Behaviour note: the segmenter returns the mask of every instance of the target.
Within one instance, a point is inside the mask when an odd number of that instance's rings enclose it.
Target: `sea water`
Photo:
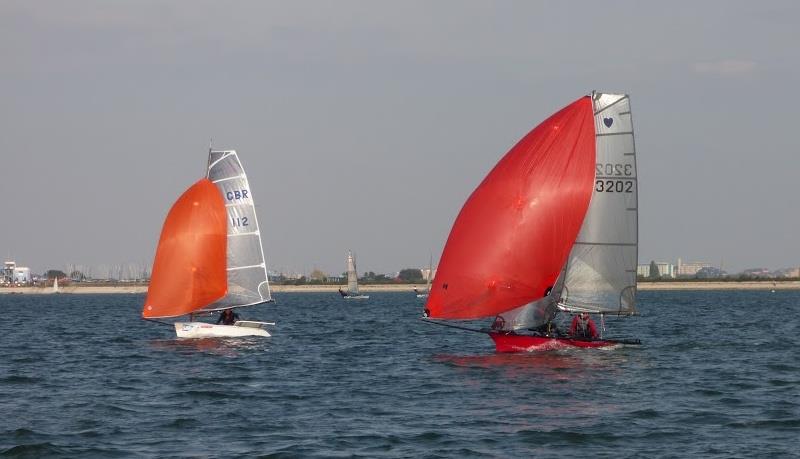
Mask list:
[[[643,345],[604,350],[577,349],[519,354],[497,354],[486,335],[434,326],[418,321],[423,302],[410,293],[371,293],[368,300],[342,300],[337,293],[276,294],[276,304],[241,311],[243,317],[277,322],[271,338],[179,340],[172,328],[139,319],[143,295],[0,295],[0,457],[681,457],[796,457],[800,451],[800,351],[798,347],[799,291],[736,291],[676,292],[644,291],[639,294],[640,317],[606,321],[606,336],[641,338]]]

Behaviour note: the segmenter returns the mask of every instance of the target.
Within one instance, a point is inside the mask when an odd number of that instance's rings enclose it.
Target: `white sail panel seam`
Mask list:
[[[228,237],[245,236],[247,236],[254,235],[259,236],[261,231],[257,230],[255,232],[235,233],[231,233],[227,234]]]
[[[622,180],[626,180],[637,181],[636,177],[626,176],[597,176],[594,178],[599,179],[607,179]]]
[[[210,173],[210,170],[220,162],[225,159],[234,154],[235,153],[229,152],[231,151],[226,151],[224,155],[212,163],[208,166],[208,170]],[[211,153],[215,153],[213,150]]]
[[[626,131],[622,132],[604,133],[600,133],[596,134],[596,137],[612,136],[625,135],[631,135],[634,133],[631,131]]]
[[[244,174],[242,174],[237,176],[219,179],[211,182],[215,184],[218,183],[225,181],[234,180],[242,178],[246,178]]]
[[[244,266],[227,268],[227,271],[233,271],[247,269],[257,268],[261,268],[265,267],[265,263],[260,263],[262,264]]]

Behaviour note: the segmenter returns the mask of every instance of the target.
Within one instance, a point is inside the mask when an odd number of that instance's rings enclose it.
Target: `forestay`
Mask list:
[[[628,95],[592,93],[596,139],[596,164],[594,189],[587,214],[567,261],[565,284],[561,297],[561,309],[598,313],[628,315],[635,313],[636,280],[636,267],[638,256],[638,213],[636,157],[632,120]]]
[[[209,151],[207,177],[218,189],[223,199],[227,214],[227,292],[225,296],[202,309],[206,311],[257,304],[271,300],[271,294],[268,282],[267,272],[259,226],[256,215],[252,193],[243,167],[235,151]]]

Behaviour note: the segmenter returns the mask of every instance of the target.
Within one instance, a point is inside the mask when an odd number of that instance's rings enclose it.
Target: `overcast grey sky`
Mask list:
[[[0,216],[0,256],[9,256],[39,272],[71,263],[89,265],[151,262],[165,213],[180,193],[204,174],[209,137],[216,147],[239,150],[257,202],[270,269],[342,272],[348,247],[359,253],[359,271],[389,272],[427,264],[429,253],[437,258],[463,201],[500,157],[530,129],[552,113],[593,89],[631,93],[637,144],[640,182],[640,259],[723,262],[728,271],[757,266],[776,268],[800,265],[798,237],[800,195],[798,122],[800,53],[800,2],[576,2],[360,1],[314,2],[0,1]]]

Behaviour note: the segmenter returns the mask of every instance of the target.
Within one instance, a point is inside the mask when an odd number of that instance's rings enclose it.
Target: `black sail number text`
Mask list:
[[[634,182],[631,180],[618,180],[598,179],[595,183],[595,192],[600,192],[633,193],[633,188]]]

